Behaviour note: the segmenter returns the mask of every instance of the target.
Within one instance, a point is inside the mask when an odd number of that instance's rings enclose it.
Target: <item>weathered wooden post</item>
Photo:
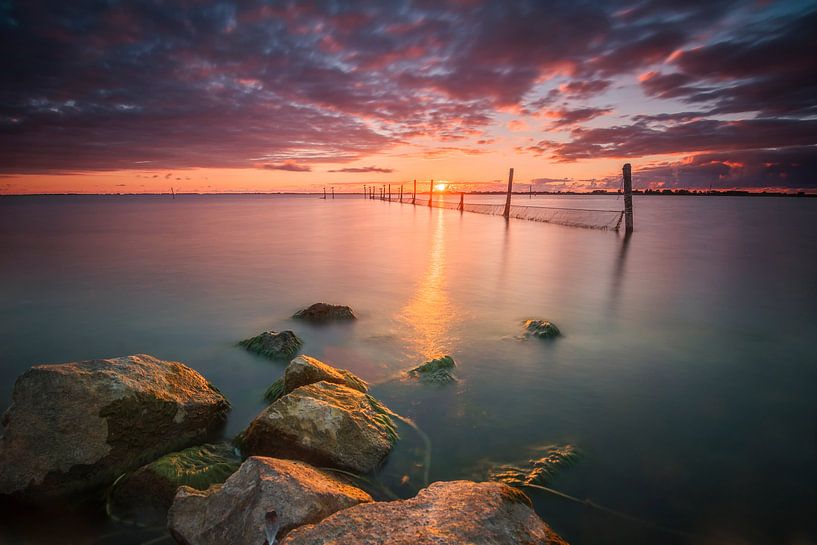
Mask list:
[[[388,201],[391,202],[391,187],[389,183],[388,186]]]
[[[326,188],[324,185],[323,192],[323,199],[325,200],[327,195],[326,194]]]
[[[533,184],[532,183],[529,187],[529,199],[532,199],[532,188]]]
[[[334,187],[332,185],[331,189],[332,199],[336,198],[335,197]]]
[[[510,214],[511,198],[514,169],[510,168],[509,172],[509,176],[507,193],[506,202],[504,210],[503,215],[507,220]]]
[[[632,186],[631,165],[628,163],[623,166],[624,205],[625,209],[625,233],[632,233],[634,229],[633,216],[632,193]]]
[[[432,203],[433,193],[434,183],[433,178],[430,182],[430,190],[429,194],[428,207],[432,207]]]
[[[399,201],[402,205],[403,197],[403,184],[401,184],[400,187],[399,197]]]
[[[414,182],[413,191],[412,201],[412,205],[415,205],[416,203],[417,182],[415,178]]]
[[[458,210],[462,212],[464,209],[464,194],[462,191],[460,194],[460,200],[458,208]]]

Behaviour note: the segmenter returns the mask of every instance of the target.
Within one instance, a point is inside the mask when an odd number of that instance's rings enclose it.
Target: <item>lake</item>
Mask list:
[[[15,378],[32,365],[143,353],[186,363],[208,377],[234,405],[224,434],[233,437],[264,407],[262,393],[286,367],[236,348],[236,342],[268,329],[292,329],[306,340],[303,352],[352,371],[373,384],[372,393],[392,409],[414,420],[431,442],[430,480],[485,478],[488,467],[528,460],[537,446],[572,445],[580,454],[576,464],[555,474],[550,487],[638,519],[629,519],[537,490],[528,490],[539,515],[572,544],[817,543],[817,198],[636,196],[634,236],[433,208],[367,200],[358,195],[325,200],[309,196],[235,195],[161,196],[0,197],[0,406],[8,406]],[[171,543],[163,530],[120,525],[107,519],[101,506],[31,511],[9,505],[0,513],[0,544],[125,543]],[[403,498],[421,489],[425,444],[414,430],[403,426],[400,441],[377,478]],[[315,328],[289,319],[294,311],[318,301],[352,305],[360,319],[350,325]],[[439,353],[455,356],[459,382],[442,387],[406,381],[400,373]],[[606,209],[623,207],[616,196],[514,196],[520,204]],[[552,319],[564,335],[552,341],[518,339],[523,319]]]

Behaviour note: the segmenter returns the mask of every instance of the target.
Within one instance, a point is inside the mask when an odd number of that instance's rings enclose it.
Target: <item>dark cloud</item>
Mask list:
[[[390,173],[395,171],[389,168],[382,168],[371,166],[369,167],[350,167],[338,169],[330,170],[327,172],[338,173]]]
[[[308,165],[299,164],[293,161],[289,160],[279,163],[267,163],[259,165],[259,168],[270,170],[280,170],[296,172],[309,172],[313,169]]]
[[[543,140],[526,150],[539,154],[550,154],[554,159],[564,162],[601,157],[630,158],[650,155],[713,151],[711,150],[732,151],[811,145],[817,140],[817,120],[779,119],[774,118],[731,121],[722,121],[709,119],[656,127],[644,122],[640,122],[629,125],[590,129],[578,128],[571,132],[572,140],[565,143]]]
[[[782,17],[708,45],[684,49],[673,56],[670,65],[677,71],[648,74],[642,81],[643,89],[650,95],[666,98],[678,98],[687,103],[706,103],[712,106],[712,113],[758,112],[762,115],[808,116],[817,113],[817,55],[812,53],[817,50],[817,9],[813,5],[811,12],[795,17]]]
[[[564,108],[549,111],[544,113],[545,117],[550,117],[555,119],[551,125],[552,129],[560,129],[576,125],[580,123],[588,121],[600,116],[608,114],[612,112],[613,108],[605,108],[586,107],[574,109]]]
[[[637,170],[637,185],[643,187],[722,188],[792,188],[813,189],[817,188],[817,178],[814,174],[817,170],[817,147],[808,146],[776,150],[746,151],[723,153],[708,153],[692,156],[678,162],[652,165]]]

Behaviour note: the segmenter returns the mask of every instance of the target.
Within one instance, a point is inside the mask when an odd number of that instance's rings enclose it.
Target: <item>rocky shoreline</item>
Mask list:
[[[110,517],[141,524],[166,523],[172,537],[182,545],[341,544],[565,544],[535,513],[525,493],[500,482],[451,481],[433,483],[409,500],[376,501],[350,477],[375,473],[399,439],[396,422],[402,418],[369,394],[365,380],[304,354],[293,358],[279,380],[268,390],[268,404],[231,443],[207,443],[217,436],[231,406],[218,389],[197,372],[183,364],[141,355],[31,367],[15,383],[12,404],[3,416],[0,443],[0,495],[25,503],[64,499],[80,493],[104,491]],[[293,332],[266,332],[241,344],[269,358],[291,357],[303,345]],[[407,372],[422,382],[452,382],[453,359],[446,355]],[[351,308],[317,304],[295,316],[317,322],[354,319]]]

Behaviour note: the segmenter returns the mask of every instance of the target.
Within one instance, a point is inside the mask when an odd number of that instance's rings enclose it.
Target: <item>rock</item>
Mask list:
[[[269,331],[263,332],[256,336],[239,342],[239,345],[245,348],[249,351],[274,359],[285,359],[293,357],[300,349],[303,345],[303,341],[292,331],[287,330],[281,332]]]
[[[180,487],[168,516],[168,526],[173,537],[182,545],[260,545],[264,542],[267,513],[273,513],[271,526],[278,525],[280,535],[297,526],[318,522],[336,511],[373,500],[368,494],[302,462],[252,456],[222,485],[216,485],[202,492],[188,487]]]
[[[323,381],[343,385],[365,393],[369,390],[367,383],[346,369],[338,369],[309,356],[302,355],[293,359],[285,370],[284,377],[274,382],[266,391],[264,397],[270,403],[301,386]]]
[[[557,326],[551,322],[546,320],[527,320],[523,323],[525,330],[525,336],[533,336],[541,338],[553,338],[559,336],[561,333]]]
[[[455,381],[457,380],[452,371],[456,365],[455,360],[450,356],[446,355],[435,359],[430,360],[415,368],[408,371],[409,377],[414,378],[426,383],[443,384]]]
[[[435,483],[419,492],[416,497],[408,500],[362,504],[340,511],[318,523],[295,529],[282,541],[281,545],[324,545],[337,544],[378,545],[566,545],[565,541],[549,528],[534,512],[525,494],[504,484],[491,482],[452,481]]]
[[[213,484],[220,484],[239,469],[241,460],[234,448],[228,444],[222,443],[197,446],[166,455],[120,478],[114,485],[109,495],[108,512],[117,519],[144,524],[164,525],[178,487],[187,486],[197,490],[205,490]]]
[[[3,416],[0,443],[0,494],[11,494],[36,498],[61,496],[110,484],[123,473],[137,468],[165,454],[204,440],[222,425],[230,406],[222,394],[197,372],[180,363],[160,360],[148,355],[134,355],[119,358],[92,360],[55,365],[34,366],[17,379],[12,396],[12,404]]]
[[[335,305],[324,303],[316,303],[295,313],[292,318],[300,319],[316,323],[321,323],[333,321],[353,320],[357,318],[349,306],[339,305]]]
[[[276,401],[262,411],[242,434],[239,440],[244,454],[300,459],[318,466],[329,466],[365,473],[372,471],[390,451],[397,438],[395,427],[390,415],[394,414],[369,395],[345,386],[322,381],[317,383],[299,387]]]
[[[285,370],[284,377],[284,384],[285,392],[289,393],[299,387],[322,381],[343,385],[364,393],[368,391],[367,383],[347,370],[335,368],[309,356],[304,355],[294,358]]]

